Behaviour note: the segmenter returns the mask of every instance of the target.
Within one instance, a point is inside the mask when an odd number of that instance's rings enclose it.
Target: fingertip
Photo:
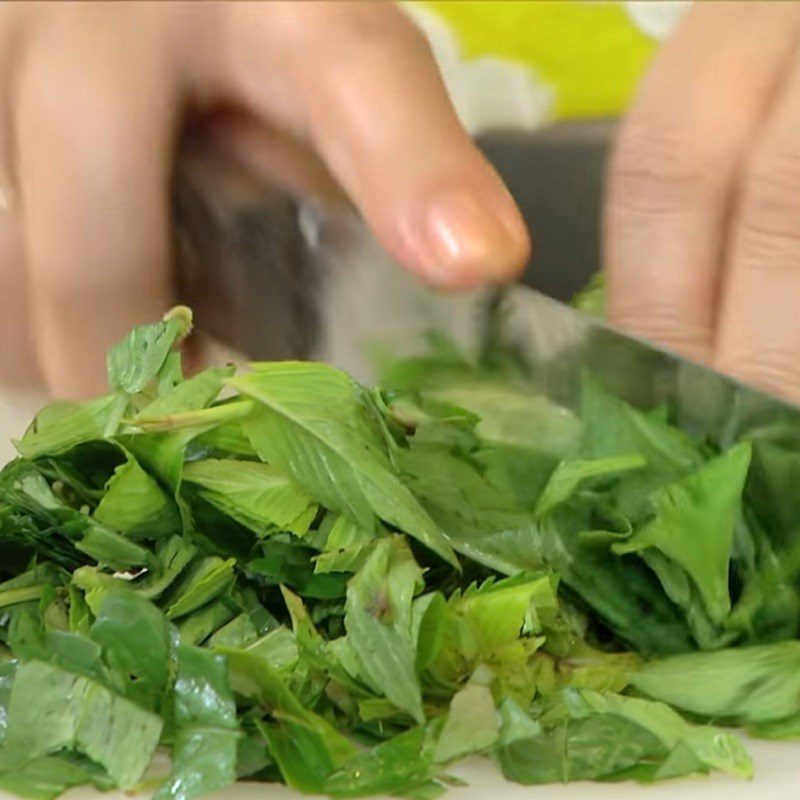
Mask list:
[[[419,201],[408,212],[398,215],[395,253],[402,263],[432,285],[447,289],[464,289],[486,284],[506,283],[517,277],[525,267],[531,252],[530,236],[520,213],[510,196],[506,198],[496,192],[482,192],[477,188],[456,186],[444,188]]]

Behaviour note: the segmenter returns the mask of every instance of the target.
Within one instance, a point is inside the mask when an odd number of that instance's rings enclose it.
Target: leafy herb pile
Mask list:
[[[283,781],[301,791],[347,797],[384,793],[430,799],[450,782],[450,765],[471,754],[490,756],[508,779],[528,784],[585,779],[646,781],[717,770],[748,777],[752,765],[738,738],[706,723],[743,726],[758,735],[800,736],[799,451],[796,433],[770,427],[725,448],[691,438],[669,424],[666,409],[637,410],[609,395],[587,376],[578,412],[556,406],[535,391],[524,372],[501,360],[475,364],[442,342],[426,357],[388,364],[380,389],[365,389],[338,370],[316,363],[257,363],[240,373],[218,367],[184,380],[177,345],[191,325],[188,311],[177,308],[158,324],[137,328],[108,355],[110,395],[85,403],[45,407],[17,445],[20,455],[0,475],[0,640],[0,788],[31,798],[49,798],[74,785],[154,790],[158,799],[195,797],[238,780]],[[159,746],[172,752],[169,774],[147,771]]]

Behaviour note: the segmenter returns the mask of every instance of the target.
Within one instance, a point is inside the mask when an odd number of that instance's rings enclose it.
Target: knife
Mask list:
[[[483,330],[484,347],[497,346],[498,339],[524,357],[536,386],[549,397],[570,408],[578,407],[582,376],[588,372],[609,391],[638,408],[650,408],[666,403],[675,424],[693,434],[710,437],[725,447],[746,433],[762,428],[800,432],[800,408],[652,343],[618,330],[603,321],[547,296],[530,287],[519,285],[494,291],[485,305],[479,322]]]
[[[525,356],[542,391],[568,407],[577,407],[582,373],[589,371],[609,390],[639,408],[668,403],[674,423],[691,432],[712,437],[724,444],[756,426],[789,425],[797,430],[791,441],[800,443],[800,409],[657,346],[624,333],[524,284],[463,298],[444,297],[425,291],[393,263],[361,225],[348,223],[345,229],[328,230],[329,244],[310,248],[295,222],[298,213],[289,197],[264,187],[213,151],[190,149],[182,155],[176,179],[176,254],[182,285],[181,300],[194,306],[206,330],[251,359],[320,358],[339,365],[367,382],[373,378],[365,350],[376,339],[399,354],[412,352],[425,330],[442,330],[463,345],[488,347],[500,338]],[[519,174],[522,164],[545,164],[553,155],[553,145],[541,146],[542,157],[530,159],[531,149],[541,138],[529,136],[527,140],[496,147],[495,162],[504,152]],[[536,209],[537,240],[552,240],[559,254],[575,230],[560,230],[564,209],[548,218],[546,208]],[[589,163],[598,175],[604,149],[594,146],[576,162],[583,172]],[[562,166],[587,149],[572,146],[555,161]],[[525,278],[541,282],[547,266],[538,265]],[[551,274],[563,260],[553,251],[549,264]],[[590,274],[589,247],[580,272]],[[540,288],[556,289],[553,277]],[[579,216],[581,229],[586,228],[587,215]],[[573,207],[576,198],[569,196],[563,203]],[[574,290],[578,277],[569,278]]]

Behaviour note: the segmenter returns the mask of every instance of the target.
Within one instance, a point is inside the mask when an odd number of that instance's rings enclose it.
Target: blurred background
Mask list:
[[[600,208],[605,159],[614,130],[659,42],[669,34],[688,4],[679,2],[567,2],[414,2],[403,6],[428,36],[460,118],[505,179],[521,207],[535,242],[534,256],[523,280],[551,295],[568,299],[599,268]],[[400,332],[410,348],[430,328],[444,329],[458,339],[467,335],[479,296],[446,297],[428,292],[391,261],[356,217],[336,217],[259,183],[202,142],[186,142],[176,162],[174,189],[174,244],[179,299],[193,306],[201,326],[225,347],[214,352],[214,360],[241,353],[250,358],[323,358],[347,369],[360,378],[369,379],[368,351],[377,330],[395,342]],[[10,437],[20,433],[44,398],[37,393],[0,390],[0,463],[11,455]]]

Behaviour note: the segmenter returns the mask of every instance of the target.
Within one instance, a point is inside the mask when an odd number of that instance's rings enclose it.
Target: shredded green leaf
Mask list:
[[[51,800],[74,786],[155,791],[158,800],[189,800],[241,780],[281,781],[299,791],[345,798],[379,794],[429,799],[446,790],[454,763],[473,755],[489,756],[507,779],[527,784],[581,780],[646,782],[716,771],[747,779],[753,767],[737,735],[714,725],[739,726],[756,736],[800,738],[800,509],[795,490],[800,469],[800,425],[791,421],[742,431],[735,442],[693,437],[672,423],[669,408],[634,408],[586,375],[578,406],[567,409],[539,391],[535,369],[496,343],[475,360],[439,337],[426,357],[386,360],[380,385],[367,389],[334,367],[313,363],[258,363],[245,370],[211,369],[184,380],[178,346],[191,327],[191,314],[179,308],[154,325],[139,327],[108,355],[110,395],[82,404],[56,404],[42,410],[17,445],[20,457],[0,470],[0,789],[34,800]],[[172,756],[169,774],[144,778],[159,746]],[[599,281],[577,303],[594,314],[603,306]]]

